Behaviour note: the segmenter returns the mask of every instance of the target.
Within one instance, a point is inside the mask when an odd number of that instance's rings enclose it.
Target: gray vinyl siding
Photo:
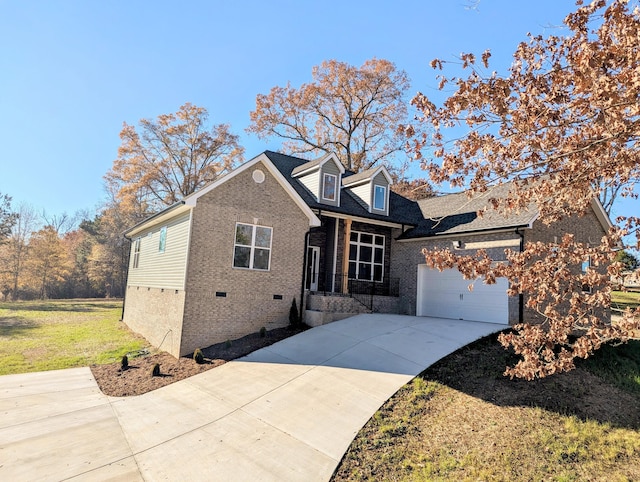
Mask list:
[[[329,205],[334,206],[339,206],[340,197],[341,177],[341,173],[337,165],[332,161],[328,161],[323,165],[318,177],[321,183],[319,193],[319,202]],[[336,192],[335,201],[325,200],[327,199],[322,198],[322,191],[325,173],[337,176],[336,177]]]
[[[319,170],[316,170],[311,173],[306,175],[299,178],[300,181],[315,197],[318,201],[320,198],[320,177]]]
[[[372,186],[370,182],[366,182],[366,183],[356,186],[352,188],[349,188],[354,195],[359,198],[369,211],[371,211],[372,193]]]
[[[378,175],[373,178],[371,188],[371,198],[370,202],[372,212],[381,213],[388,215],[389,186],[387,179],[381,171]],[[385,209],[383,210],[379,210],[374,208],[375,185],[383,186],[386,190]]]
[[[155,288],[175,289],[180,290],[184,289],[190,226],[190,213],[185,213],[162,224],[156,225],[149,229],[142,232],[132,240],[129,268],[128,285]],[[133,269],[135,240],[138,236],[141,240],[138,267]],[[159,250],[160,232],[165,225],[167,229],[165,250],[162,254]]]

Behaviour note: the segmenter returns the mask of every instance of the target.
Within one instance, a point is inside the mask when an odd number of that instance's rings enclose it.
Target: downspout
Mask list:
[[[301,323],[303,319],[304,297],[306,278],[306,273],[308,249],[308,245],[311,232],[311,228],[306,232],[305,237],[303,259],[302,276],[300,298],[299,319]]]
[[[524,297],[521,292],[519,295],[519,323],[522,324],[524,320]],[[515,232],[520,236],[520,241],[519,248],[521,254],[524,250],[524,233],[519,230],[521,229],[517,227]]]

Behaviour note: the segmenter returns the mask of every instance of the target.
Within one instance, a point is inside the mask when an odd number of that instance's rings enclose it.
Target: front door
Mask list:
[[[306,282],[306,288],[311,291],[318,291],[319,266],[320,247],[309,246],[307,252]]]

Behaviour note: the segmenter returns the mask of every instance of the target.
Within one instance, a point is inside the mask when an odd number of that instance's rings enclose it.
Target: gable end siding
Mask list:
[[[140,246],[139,263],[137,268],[133,268],[133,251],[135,242],[131,242],[131,253],[129,265],[128,285],[132,286],[184,290],[187,250],[189,234],[189,213],[185,213],[162,224],[157,225],[140,233],[136,238],[140,238]],[[159,252],[160,235],[162,226],[166,226],[166,243],[164,252]]]
[[[372,183],[368,182],[352,188],[348,188],[367,209],[371,212],[372,188]]]
[[[318,201],[320,198],[320,177],[319,170],[315,170],[315,171],[299,178],[299,180],[314,196]]]

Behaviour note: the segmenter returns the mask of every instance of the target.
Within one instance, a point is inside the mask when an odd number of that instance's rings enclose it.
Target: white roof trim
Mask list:
[[[396,239],[397,242],[404,243],[416,242],[417,241],[421,242],[438,240],[442,239],[459,238],[463,238],[471,236],[482,236],[490,234],[513,233],[518,229],[532,229],[531,223],[527,226],[524,226],[508,228],[500,228],[485,230],[469,231],[465,232],[449,233],[439,235],[418,237],[406,239]]]
[[[368,177],[363,178],[351,184],[349,182],[349,177],[343,178],[343,184],[342,182],[343,187],[351,187],[370,182],[381,172],[382,172],[387,181],[389,185],[392,185],[393,183],[392,179],[388,171],[385,166],[380,166]]]
[[[415,224],[404,224],[395,222],[385,221],[375,219],[367,218],[340,213],[330,211],[326,211],[322,210],[322,216],[330,217],[338,219],[350,219],[353,221],[387,227],[397,228],[408,227],[415,227]]]
[[[263,163],[266,168],[309,219],[309,226],[320,226],[321,222],[311,209],[298,194],[291,185],[274,165],[267,156],[263,153],[235,169],[226,175],[219,178],[198,191],[188,196],[184,200],[185,204],[189,206],[194,207],[200,197],[208,193],[220,185],[225,183],[237,176],[239,174],[255,166],[256,164]]]
[[[613,224],[610,219],[603,206],[598,198],[594,197],[591,203],[592,207],[597,218],[601,224],[606,233],[609,229],[613,227]]]
[[[152,216],[146,220],[139,223],[125,232],[124,235],[128,240],[134,237],[141,232],[152,227],[165,222],[185,212],[190,211],[192,207],[180,202],[175,204]]]
[[[324,164],[330,160],[333,160],[342,175],[346,171],[342,164],[334,153],[330,153],[325,155],[319,163],[304,170],[291,175],[294,178],[301,177],[320,169]]]

